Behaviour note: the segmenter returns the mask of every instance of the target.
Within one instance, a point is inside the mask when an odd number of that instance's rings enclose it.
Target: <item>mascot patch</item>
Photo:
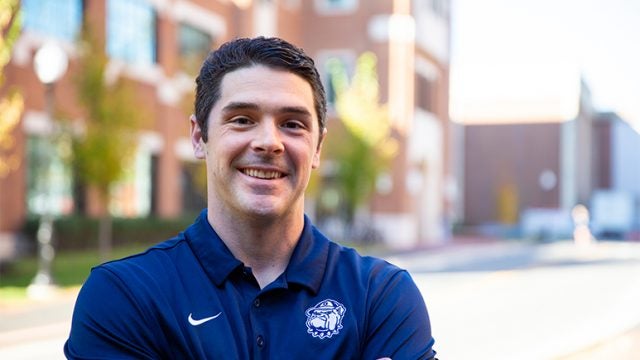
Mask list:
[[[346,309],[341,303],[331,299],[327,299],[310,308],[305,311],[307,318],[306,324],[308,333],[314,337],[322,339],[331,337],[338,334],[343,327],[342,322]]]

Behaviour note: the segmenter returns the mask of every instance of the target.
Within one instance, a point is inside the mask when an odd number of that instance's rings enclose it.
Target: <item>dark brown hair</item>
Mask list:
[[[220,97],[220,88],[223,77],[228,73],[238,69],[258,65],[262,65],[272,68],[291,72],[305,79],[310,85],[313,92],[315,108],[321,135],[326,125],[326,95],[314,62],[303,50],[280,38],[256,37],[258,38],[242,38],[227,42],[209,54],[205,60],[196,81],[195,114],[197,122],[202,132],[202,141],[207,142],[208,120],[211,110]]]

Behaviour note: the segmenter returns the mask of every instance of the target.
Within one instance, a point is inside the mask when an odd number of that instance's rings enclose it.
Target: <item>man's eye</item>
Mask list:
[[[249,118],[241,116],[237,117],[235,117],[230,121],[233,123],[241,125],[247,125],[251,123],[251,121]]]
[[[288,121],[283,124],[283,127],[290,129],[300,129],[304,128],[304,124],[298,121]]]

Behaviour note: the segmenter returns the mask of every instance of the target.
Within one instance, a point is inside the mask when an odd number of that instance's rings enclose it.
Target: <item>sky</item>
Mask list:
[[[580,76],[584,79],[591,92],[596,109],[600,111],[614,111],[640,130],[640,0],[452,0],[451,114],[454,120],[461,121],[495,118],[512,118],[520,112],[534,119],[550,119],[575,113],[575,102]]]

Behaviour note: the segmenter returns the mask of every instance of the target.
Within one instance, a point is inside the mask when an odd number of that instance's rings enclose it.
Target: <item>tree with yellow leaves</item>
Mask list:
[[[338,60],[330,60],[328,66],[336,96],[335,108],[338,116],[346,130],[345,138],[333,139],[329,152],[337,165],[336,182],[341,196],[345,219],[348,227],[352,227],[357,208],[368,199],[373,192],[378,175],[387,169],[389,163],[397,151],[398,145],[391,135],[391,125],[386,104],[380,103],[379,86],[376,67],[377,63],[376,56],[370,52],[365,52],[358,58],[354,75],[350,82],[345,67]]]
[[[24,108],[24,100],[21,94],[15,90],[9,90],[6,95],[0,98],[0,179],[7,176],[11,172],[17,169],[20,163],[20,159],[14,151],[16,145],[13,133],[19,122]],[[13,46],[19,35],[21,19],[19,9],[19,0],[0,0],[0,90],[4,90],[2,88],[4,84],[4,68],[10,62]]]
[[[136,103],[136,96],[131,84],[120,78],[113,83],[109,83],[106,78],[106,70],[108,59],[103,46],[93,36],[90,27],[86,24],[79,44],[80,54],[78,61],[78,71],[75,81],[79,102],[86,115],[81,136],[74,137],[72,143],[72,163],[78,178],[81,182],[95,189],[103,208],[99,224],[99,251],[102,261],[109,257],[112,245],[112,220],[109,210],[112,186],[123,177],[132,163],[138,144],[139,132],[150,120],[144,104]]]

